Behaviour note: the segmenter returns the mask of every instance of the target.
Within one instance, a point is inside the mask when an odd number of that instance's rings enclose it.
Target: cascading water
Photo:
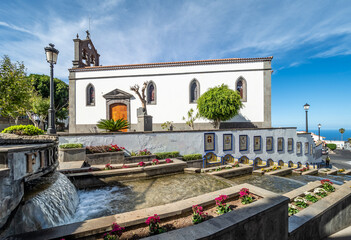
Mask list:
[[[24,198],[24,203],[18,210],[14,219],[14,229],[16,234],[24,232],[33,231],[63,224],[70,221],[76,210],[79,200],[75,187],[66,176],[57,172],[48,177],[42,177],[35,181],[40,183],[33,186],[35,187],[27,187],[30,189]]]

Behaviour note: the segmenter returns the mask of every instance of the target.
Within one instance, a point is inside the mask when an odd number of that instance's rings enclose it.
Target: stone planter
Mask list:
[[[187,163],[187,167],[190,168],[202,168],[203,166],[203,159],[196,159],[198,160],[194,160],[184,161]],[[181,157],[180,159],[182,160]]]
[[[138,163],[142,161],[145,162],[151,161],[156,158],[156,155],[145,155],[141,156],[136,156],[126,157],[124,162],[125,164],[130,163]]]
[[[83,148],[64,149],[59,148],[58,154],[59,162],[63,162],[80,161],[85,161],[86,157],[86,149],[85,147]]]
[[[89,164],[90,165],[104,165],[109,163],[112,164],[123,164],[125,160],[124,153],[123,151],[118,151],[120,152],[110,152],[102,153],[86,154],[86,157],[85,162]]]

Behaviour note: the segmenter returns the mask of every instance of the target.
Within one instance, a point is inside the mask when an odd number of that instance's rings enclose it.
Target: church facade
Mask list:
[[[107,66],[99,66],[99,56],[88,34],[86,39],[82,40],[78,37],[73,40],[75,45],[73,67],[69,69],[70,103],[69,107],[70,115],[69,132],[73,133],[94,132],[98,131],[96,127],[97,122],[102,119],[112,119],[123,118],[132,124],[128,131],[135,131],[138,120],[138,109],[142,108],[141,102],[134,92],[130,90],[130,86],[138,85],[142,88],[143,84],[147,82],[145,94],[146,98],[147,114],[153,117],[153,130],[162,130],[161,124],[168,121],[173,123],[174,130],[185,130],[190,129],[183,119],[191,108],[197,112],[197,98],[209,88],[225,84],[231,89],[236,90],[240,93],[244,107],[240,111],[239,115],[228,121],[221,123],[221,128],[233,128],[248,127],[271,128],[271,65],[272,57],[254,58],[238,58],[192,61],[155,63]],[[197,119],[195,123],[195,129],[213,129],[212,125],[207,119]]]

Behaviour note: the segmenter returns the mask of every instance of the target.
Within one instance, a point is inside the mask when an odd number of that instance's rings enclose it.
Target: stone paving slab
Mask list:
[[[70,224],[18,235],[17,235],[9,239],[30,239],[37,240],[41,239],[72,238],[85,237],[105,232],[111,230],[112,223],[116,222],[121,226],[126,227],[144,223],[148,217],[157,214],[163,219],[169,217],[180,215],[186,212],[190,212],[193,205],[197,204],[203,206],[207,206],[214,203],[214,199],[220,195],[224,194],[230,197],[238,196],[241,188],[249,188],[251,192],[264,198],[258,201],[244,207],[249,206],[267,198],[280,196],[276,194],[249,184],[245,183],[198,196],[163,205],[123,213],[89,220],[82,222]]]
[[[207,174],[217,176],[225,177],[227,178],[241,175],[250,174],[252,173],[253,167],[251,166],[243,166],[242,164],[242,166],[234,168],[228,169],[224,169],[220,171],[216,171],[208,173],[207,171]]]
[[[314,175],[318,174],[318,169],[311,169],[305,172],[302,172],[302,175]]]
[[[335,233],[324,239],[325,240],[350,240],[351,238],[351,226],[350,226],[346,228],[345,228],[340,231]]]
[[[83,167],[84,163],[84,159],[83,161],[79,161],[65,162],[60,162],[58,168],[58,169],[63,171],[68,170],[78,170]]]
[[[335,175],[337,174],[337,170],[326,169],[331,171],[326,171],[325,172],[326,168],[321,168],[323,169],[319,169],[318,172],[319,175],[325,175],[323,176],[331,175]]]
[[[347,170],[343,171],[345,172],[339,172],[336,174],[345,175],[351,175],[351,169]]]
[[[267,172],[264,174],[269,175],[282,176],[290,174],[292,171],[292,169],[290,168],[283,168],[278,170]]]
[[[201,169],[199,168],[184,168],[184,172],[187,173],[200,173],[201,171]]]

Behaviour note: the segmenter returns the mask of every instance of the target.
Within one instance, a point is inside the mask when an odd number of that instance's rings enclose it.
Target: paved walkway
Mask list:
[[[330,159],[331,159],[330,163],[333,167],[334,169],[338,169],[342,168],[347,169],[351,169],[351,151],[347,150],[335,149],[337,150],[335,150],[329,154]],[[326,156],[325,154],[322,158],[325,160]]]
[[[351,240],[351,226],[348,227],[332,235],[327,238],[323,239],[326,240]]]

